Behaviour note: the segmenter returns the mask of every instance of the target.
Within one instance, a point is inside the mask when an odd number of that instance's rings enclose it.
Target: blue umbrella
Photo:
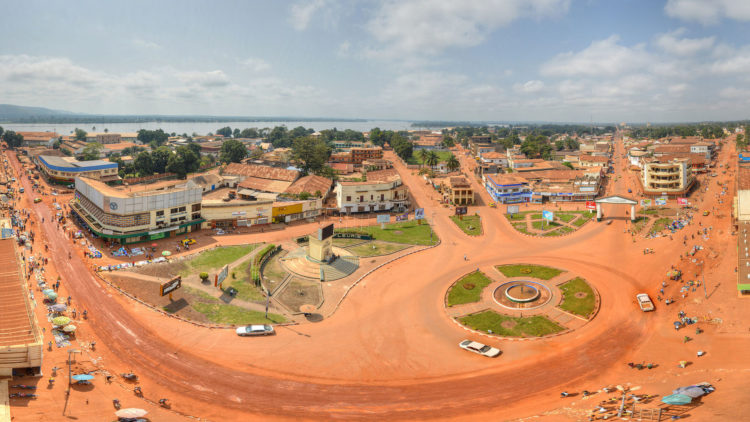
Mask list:
[[[666,404],[677,405],[684,405],[692,403],[692,397],[682,394],[671,394],[673,395],[666,396],[662,398],[662,402]]]
[[[61,304],[56,304],[51,306],[50,308],[54,311],[57,312],[61,312],[66,310],[67,308],[68,307],[64,304],[60,303]]]
[[[41,292],[44,294],[52,293],[56,292],[52,289],[46,289]]]
[[[58,294],[53,291],[51,292],[49,292],[45,293],[45,295],[48,299],[53,300],[57,299],[58,298]]]
[[[90,380],[94,378],[94,376],[89,374],[80,374],[72,376],[72,379],[78,381],[86,381]]]

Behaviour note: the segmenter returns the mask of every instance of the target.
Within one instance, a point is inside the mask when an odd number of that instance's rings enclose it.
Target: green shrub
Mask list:
[[[207,272],[201,272],[199,275],[200,278],[205,281],[206,280],[208,279],[209,275]]]

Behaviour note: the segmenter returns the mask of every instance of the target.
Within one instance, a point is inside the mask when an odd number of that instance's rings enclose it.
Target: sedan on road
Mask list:
[[[479,343],[474,341],[468,340],[464,340],[458,344],[463,349],[488,357],[496,357],[501,353],[499,349]]]
[[[270,325],[249,325],[236,328],[236,334],[239,336],[257,336],[270,335],[275,333],[274,328]]]

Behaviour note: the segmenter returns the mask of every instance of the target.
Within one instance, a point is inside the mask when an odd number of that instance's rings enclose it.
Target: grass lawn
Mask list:
[[[254,250],[257,246],[255,243],[248,245],[219,247],[200,253],[196,257],[185,262],[187,268],[181,271],[180,275],[185,276],[213,269],[218,269],[229,263],[233,262]]]
[[[555,228],[560,226],[560,224],[553,221],[554,222],[548,222],[545,220],[541,220],[539,221],[532,221],[532,227],[535,229],[542,231],[551,230]]]
[[[567,282],[559,286],[563,295],[563,300],[559,307],[571,313],[587,318],[594,311],[595,303],[595,296],[593,290],[584,279],[578,277]]]
[[[593,218],[594,214],[587,211],[580,213],[580,216],[571,224],[573,225],[580,228],[582,226],[587,222]]]
[[[340,238],[334,238],[333,241],[333,246],[342,247],[347,247],[351,245],[367,242],[367,240],[358,239]]]
[[[658,208],[648,208],[646,209],[642,209],[638,212],[641,214],[651,215],[655,215],[659,213],[660,209]]]
[[[458,218],[461,216],[452,216],[450,217],[453,222],[467,234],[475,236],[482,234],[481,220],[479,216],[474,215],[470,216],[466,215],[462,219]]]
[[[514,223],[513,226],[516,230],[522,233],[526,234],[533,235],[532,233],[528,232],[526,223],[525,222],[523,223]]]
[[[549,280],[564,272],[561,270],[544,266],[520,264],[512,264],[510,265],[504,265],[496,266],[496,269],[501,272],[504,276],[509,278],[516,277],[530,277],[545,280]]]
[[[543,236],[548,237],[560,236],[574,231],[576,230],[566,226],[563,226],[555,230],[548,231],[544,233],[543,232]]]
[[[409,221],[407,222],[402,222],[387,224],[385,229],[381,229],[379,225],[367,226],[343,229],[336,229],[340,232],[357,232],[369,234],[375,239],[387,242],[391,242],[418,245],[424,245],[437,244],[438,238],[434,233],[432,236],[432,244],[430,240],[431,229],[427,221],[420,225],[415,221]]]
[[[391,243],[376,241],[370,241],[370,242],[347,248],[356,255],[361,257],[365,257],[385,255],[405,249],[409,247],[408,245]]]
[[[475,271],[459,279],[450,289],[448,293],[447,302],[448,306],[452,306],[467,303],[478,302],[485,287],[492,283],[492,280],[488,278],[485,274],[480,271]],[[467,286],[472,288],[468,289],[467,290]]]
[[[493,311],[484,311],[479,313],[460,317],[459,321],[465,325],[475,330],[487,332],[490,330],[495,334],[502,336],[513,337],[539,337],[563,331],[565,328],[561,326],[544,316],[539,315],[521,318],[508,316],[499,314]]]
[[[196,300],[190,305],[199,313],[204,314],[207,319],[213,323],[226,324],[238,324],[236,325],[249,324],[278,323],[285,322],[285,318],[280,315],[269,313],[266,320],[264,312],[250,310],[237,306],[224,304],[222,301],[200,290],[186,287],[191,295],[196,295]]]
[[[520,212],[515,214],[504,214],[508,220],[513,221],[521,221],[526,219],[526,215],[530,213],[532,213],[528,211],[524,212]]]
[[[250,279],[249,269],[252,259],[248,259],[233,270],[223,284],[225,288],[232,287],[238,291],[236,298],[246,301],[259,303],[264,301],[265,297]],[[236,279],[232,279],[232,273],[235,273]],[[229,283],[227,287],[227,282]]]
[[[657,233],[662,231],[670,222],[670,218],[658,218],[654,223],[650,231],[650,233]]]
[[[571,221],[578,216],[574,213],[561,213],[559,212],[555,214],[555,217],[566,223],[570,222]]]
[[[532,214],[531,217],[532,220],[538,220],[542,219],[542,214],[540,213],[535,213],[537,214]]]
[[[438,162],[446,162],[452,153],[453,152],[447,151],[434,151],[438,156]],[[407,160],[407,164],[418,165],[422,164],[417,150],[415,150],[412,156]],[[430,166],[425,166],[428,167]]]
[[[266,262],[262,268],[263,282],[264,286],[271,291],[275,289],[283,279],[287,276],[288,272],[284,270],[280,261],[281,254],[277,254]]]

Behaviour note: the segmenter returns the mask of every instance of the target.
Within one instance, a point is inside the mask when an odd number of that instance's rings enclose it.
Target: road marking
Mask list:
[[[137,338],[136,334],[125,326],[119,321],[116,321],[117,325],[118,325],[126,332],[131,336],[136,339],[138,339]]]

